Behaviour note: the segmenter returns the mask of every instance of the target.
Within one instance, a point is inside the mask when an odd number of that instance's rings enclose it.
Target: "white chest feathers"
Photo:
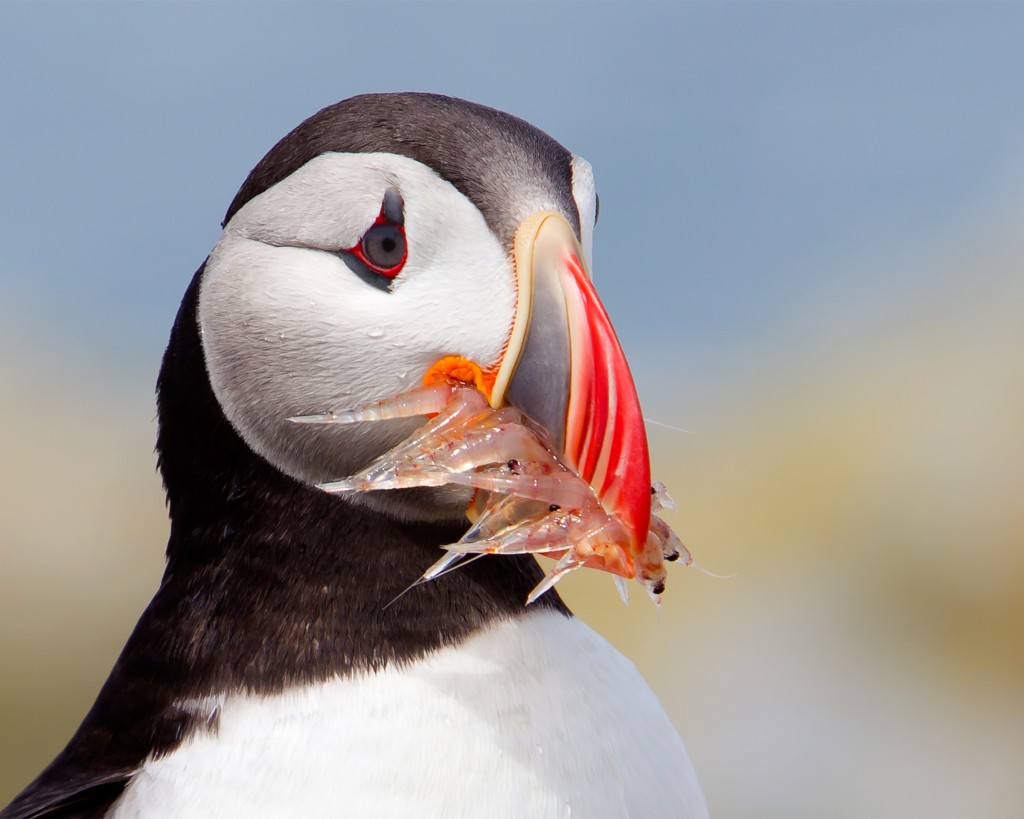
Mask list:
[[[696,776],[683,745],[662,708],[633,665],[581,621],[539,611],[515,621],[499,623],[466,642],[405,667],[293,689],[272,697],[229,695],[193,704],[204,715],[219,707],[219,730],[197,733],[169,755],[146,763],[112,811],[114,817],[219,817],[585,817],[703,816],[707,810]]]

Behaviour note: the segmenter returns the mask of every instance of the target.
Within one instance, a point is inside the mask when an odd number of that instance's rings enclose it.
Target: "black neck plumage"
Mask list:
[[[459,526],[404,522],[324,493],[282,474],[249,449],[227,421],[214,396],[207,377],[196,317],[201,268],[187,291],[175,323],[158,384],[160,465],[169,497],[172,524],[165,579],[157,597],[177,601],[176,639],[189,650],[178,659],[206,692],[239,687],[266,692],[285,685],[413,659],[446,644],[456,643],[492,619],[522,615],[526,596],[543,575],[534,558],[489,558],[402,594],[441,554],[439,547],[461,536]],[[556,594],[550,593],[533,605],[566,609]]]
[[[533,557],[489,557],[402,594],[441,553],[438,547],[461,537],[458,526],[403,522],[309,487],[279,472],[245,445],[220,410],[207,377],[196,317],[201,267],[188,289],[176,319],[158,383],[159,461],[169,500],[171,528],[165,573],[158,591],[140,619],[94,705],[68,746],[2,815],[16,817],[43,815],[47,808],[103,812],[146,758],[172,749],[201,724],[186,704],[199,698],[240,691],[270,694],[289,686],[410,662],[446,645],[456,644],[494,620],[522,616],[527,594],[543,577]],[[531,606],[570,613],[553,590]]]

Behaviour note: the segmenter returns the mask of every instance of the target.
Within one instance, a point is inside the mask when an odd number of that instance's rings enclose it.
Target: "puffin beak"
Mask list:
[[[620,521],[627,530],[635,553],[639,553],[646,543],[651,520],[651,482],[649,452],[639,399],[626,359],[606,311],[588,276],[581,247],[568,221],[561,215],[547,210],[530,215],[518,226],[513,247],[518,291],[517,309],[508,344],[488,395],[491,406],[514,405],[547,431],[557,454],[594,489],[605,511]]]

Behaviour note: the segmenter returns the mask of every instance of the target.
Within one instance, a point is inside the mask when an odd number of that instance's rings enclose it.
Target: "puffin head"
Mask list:
[[[525,121],[486,107],[438,95],[406,93],[360,95],[324,109],[287,134],[254,168],[226,212],[222,235],[195,281],[195,317],[209,385],[223,415],[246,446],[281,473],[310,486],[351,474],[411,434],[422,418],[343,426],[292,424],[292,416],[358,405],[412,389],[442,368],[468,372],[494,408],[511,403],[546,430],[556,451],[641,538],[647,535],[651,488],[647,445],[636,392],[620,346],[588,276],[597,199],[590,165]],[[465,520],[469,490],[447,488],[364,493],[350,499],[407,520]]]

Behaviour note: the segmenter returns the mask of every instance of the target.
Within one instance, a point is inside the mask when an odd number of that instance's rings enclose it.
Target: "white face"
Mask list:
[[[400,155],[370,154],[323,154],[242,207],[226,226],[207,263],[200,290],[198,316],[207,369],[215,395],[234,428],[254,451],[288,475],[312,484],[349,475],[409,434],[419,421],[393,421],[347,427],[291,424],[289,416],[342,409],[418,386],[429,367],[442,356],[457,354],[487,367],[498,363],[514,320],[516,295],[513,263],[476,208],[465,196],[423,164]],[[379,215],[387,189],[397,190],[404,202],[404,224],[408,253],[404,266],[386,289],[386,278],[376,286],[353,271],[337,252],[357,245]],[[465,507],[465,499],[451,499],[450,507]]]

